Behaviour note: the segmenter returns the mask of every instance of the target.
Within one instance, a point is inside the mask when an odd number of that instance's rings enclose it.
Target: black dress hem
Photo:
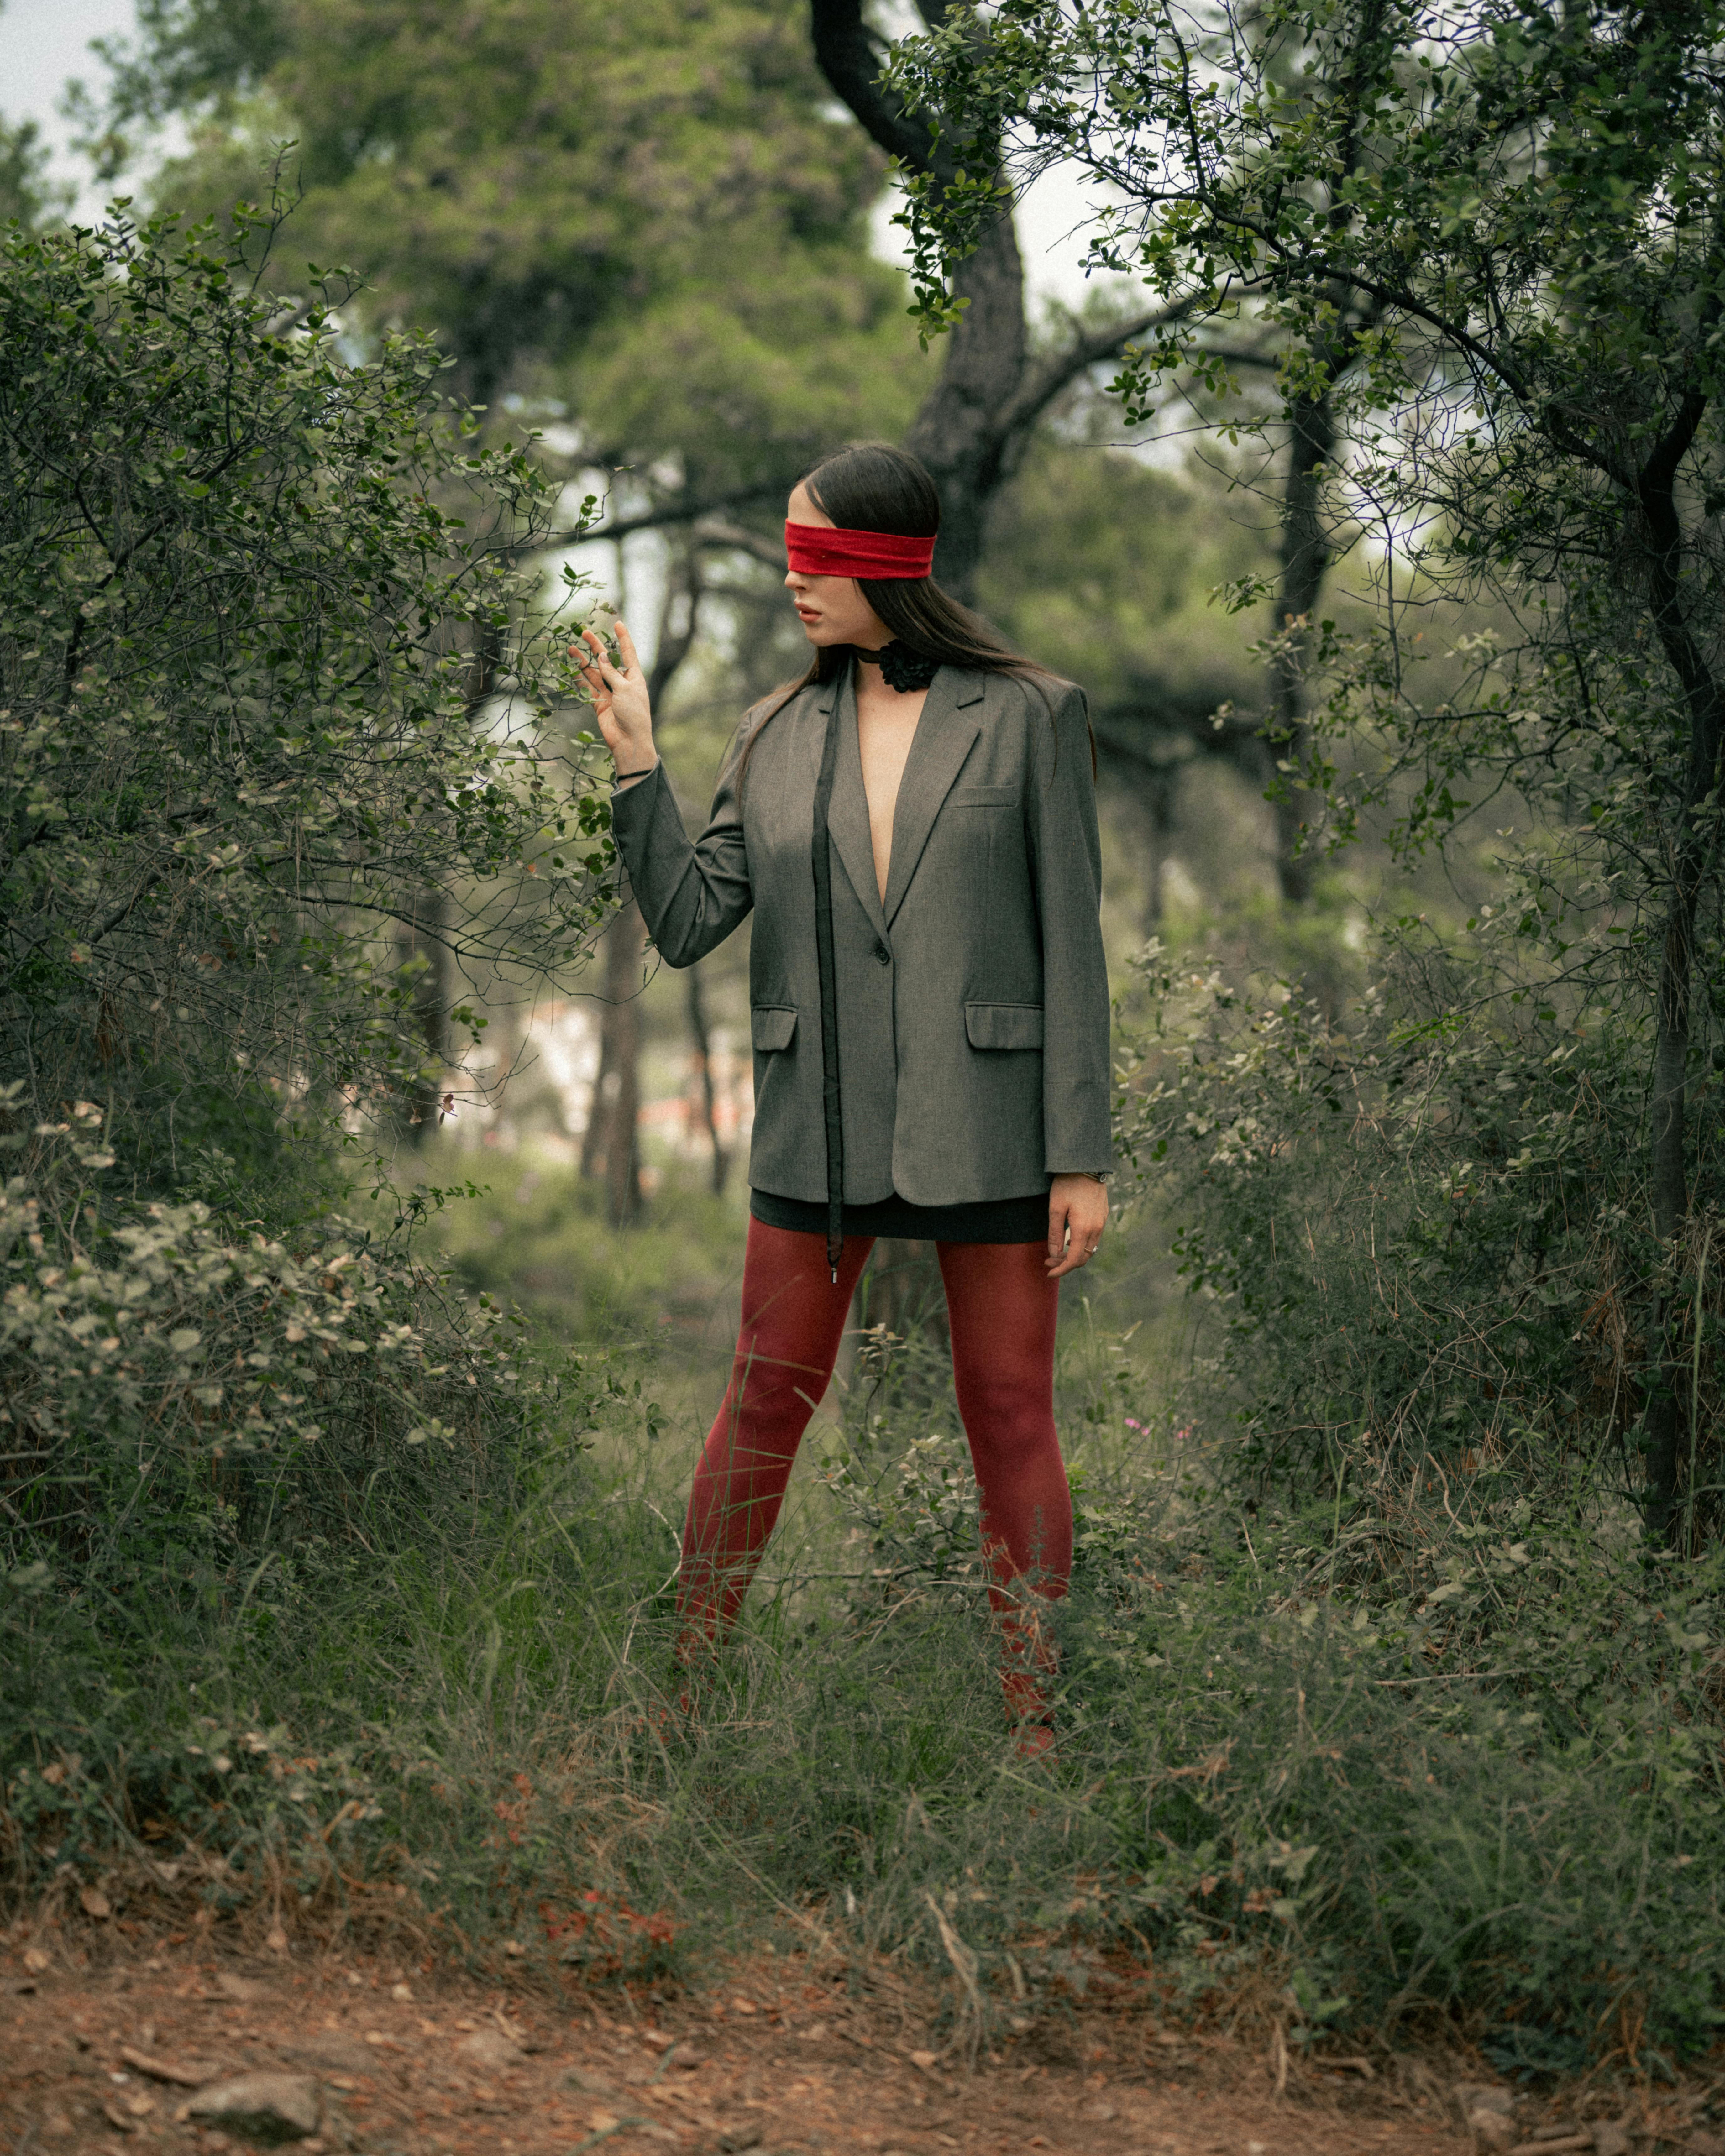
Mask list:
[[[1048,1227],[1048,1199],[1046,1188],[1037,1194],[999,1200],[933,1206],[916,1205],[894,1194],[882,1201],[844,1205],[843,1234],[969,1244],[1015,1244],[1045,1241]],[[753,1218],[780,1229],[824,1236],[829,1224],[826,1205],[752,1188],[750,1210]]]

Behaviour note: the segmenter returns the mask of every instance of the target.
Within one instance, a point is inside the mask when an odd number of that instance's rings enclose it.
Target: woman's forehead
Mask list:
[[[833,521],[811,498],[803,485],[799,482],[793,490],[788,499],[787,512],[788,521],[833,529]]]

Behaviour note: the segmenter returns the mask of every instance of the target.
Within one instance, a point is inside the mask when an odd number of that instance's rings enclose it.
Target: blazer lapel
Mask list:
[[[849,670],[836,685],[839,734],[834,784],[828,822],[829,834],[846,875],[877,936],[885,941],[886,926],[874,866],[872,838],[860,759],[853,675]]]
[[[974,710],[983,700],[986,685],[981,674],[942,665],[929,689],[904,771],[896,803],[885,915],[889,927],[896,917],[942,804],[982,727]]]

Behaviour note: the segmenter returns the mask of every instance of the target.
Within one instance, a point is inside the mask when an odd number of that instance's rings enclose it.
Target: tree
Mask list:
[[[1399,829],[1404,845],[1438,844],[1468,806],[1465,779],[1521,788],[1563,832],[1568,852],[1521,865],[1528,930],[1578,996],[1640,998],[1651,1035],[1646,1192],[1666,1271],[1646,1276],[1656,1350],[1645,1425],[1649,1521],[1661,1532],[1674,1521],[1682,1450],[1681,1297],[1670,1276],[1693,1193],[1686,1111],[1697,1040],[1697,949],[1717,900],[1725,679],[1717,644],[1725,454],[1719,413],[1725,242],[1719,208],[1725,116],[1717,73],[1720,8],[1486,4],[1459,18],[1425,6],[1285,7],[1250,22],[1245,8],[1105,4],[1075,15],[1045,0],[1006,0],[983,45],[952,18],[902,57],[901,81],[961,126],[978,161],[1008,138],[1036,161],[1073,158],[1117,194],[1094,239],[1098,258],[1145,275],[1183,314],[1121,377],[1129,412],[1168,370],[1191,365],[1204,330],[1261,305],[1291,337],[1280,382],[1285,409],[1325,389],[1348,409],[1359,449],[1350,481],[1382,531],[1384,623],[1373,645],[1318,653],[1338,670],[1331,726],[1371,726],[1388,752],[1386,785],[1409,785]],[[1521,624],[1519,644],[1481,654],[1468,696],[1423,707],[1403,619],[1409,568],[1438,589],[1491,593]],[[914,206],[927,248],[959,251],[990,211],[986,203],[926,188]],[[1334,791],[1337,776],[1317,745],[1296,776]],[[1338,303],[1363,326],[1338,352]]]
[[[1135,804],[1141,821],[1147,927],[1159,920],[1161,872],[1177,821],[1182,773],[1199,759],[1222,758],[1257,791],[1274,775],[1255,706],[1255,674],[1235,626],[1208,603],[1214,588],[1265,573],[1274,561],[1273,548],[1245,516],[1229,515],[1227,478],[1196,469],[1180,478],[1114,450],[1045,440],[1031,446],[1017,480],[995,506],[978,593],[988,613],[1018,644],[1086,686],[1101,777]]]
[[[51,1123],[79,1096],[98,1101],[137,1181],[173,1184],[191,1152],[268,1146],[285,1109],[387,1108],[418,1086],[428,1065],[420,985],[429,942],[454,985],[439,1015],[480,1022],[459,993],[467,976],[502,963],[563,971],[582,962],[603,911],[608,812],[547,724],[559,684],[536,578],[516,566],[552,530],[557,495],[521,444],[482,452],[441,413],[442,356],[423,336],[388,336],[367,365],[343,361],[334,316],[321,300],[285,319],[245,270],[280,225],[276,214],[240,211],[233,248],[158,223],[7,239],[0,290],[0,986],[4,1076]],[[470,677],[475,634],[498,653],[494,695],[475,699]],[[395,937],[418,939],[404,965]]]
[[[942,372],[923,401],[902,441],[928,467],[940,490],[943,515],[936,567],[942,583],[963,598],[973,598],[990,505],[1015,468],[1038,423],[1064,390],[1160,320],[1160,308],[1100,322],[1075,323],[1045,351],[1034,348],[1027,321],[1023,264],[1009,203],[999,186],[999,131],[988,141],[973,136],[959,156],[942,131],[909,108],[883,75],[884,49],[863,18],[862,0],[810,0],[814,53],[831,88],[902,172],[947,196],[968,196],[978,179],[989,206],[967,229],[965,254],[955,264],[952,292],[943,295],[935,326],[951,331]],[[918,0],[925,22],[978,40],[986,34],[969,23],[960,32],[948,0]]]
[[[29,121],[14,125],[0,119],[0,228],[15,218],[28,228],[39,224],[50,208],[64,203],[64,191],[55,187],[47,176],[47,155],[37,124]]]
[[[849,434],[901,432],[926,367],[903,314],[901,279],[869,257],[865,220],[882,162],[852,126],[833,116],[795,18],[770,0],[655,0],[626,13],[594,1],[516,0],[458,16],[428,0],[252,0],[237,10],[198,0],[143,0],[136,45],[110,48],[114,92],[89,132],[112,170],[134,152],[137,130],[172,114],[192,121],[195,149],[152,182],[157,199],[216,212],[254,187],[255,167],[286,136],[302,201],[264,278],[287,299],[302,254],[357,263],[374,288],[349,305],[349,322],[373,330],[398,319],[433,331],[454,360],[449,388],[484,407],[494,432],[510,400],[576,421],[549,466],[628,468],[615,490],[611,525],[695,521],[701,551],[732,551],[736,526],[714,529],[703,513],[779,500],[815,455]],[[632,1098],[639,961],[623,918],[608,939],[603,1079],[619,1101]],[[440,1060],[434,979],[425,976],[428,1060]],[[613,1212],[632,1213],[633,1168],[613,1194]],[[591,1135],[594,1159],[622,1156],[603,1128]],[[408,1129],[422,1136],[435,1124],[422,1101]]]
[[[637,464],[642,485],[698,501],[782,491],[810,457],[859,424],[897,424],[896,383],[916,362],[895,274],[868,259],[864,219],[881,164],[851,127],[833,118],[794,21],[773,0],[650,0],[624,11],[599,0],[510,0],[460,14],[427,0],[254,0],[238,12],[203,0],[145,0],[137,47],[110,49],[116,72],[105,127],[111,164],[131,151],[136,126],[172,113],[192,121],[196,147],[153,182],[158,199],[212,211],[253,190],[257,164],[286,137],[303,198],[270,275],[292,290],[300,252],[357,264],[375,290],[357,310],[372,324],[398,319],[433,330],[455,362],[454,390],[482,406],[511,391],[552,398],[575,409],[584,459]]]

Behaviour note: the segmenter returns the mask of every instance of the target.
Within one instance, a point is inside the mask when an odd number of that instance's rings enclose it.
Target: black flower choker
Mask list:
[[[931,685],[941,662],[915,651],[901,640],[893,640],[875,652],[853,647],[856,659],[865,664],[880,665],[886,685],[901,693],[926,690]]]

